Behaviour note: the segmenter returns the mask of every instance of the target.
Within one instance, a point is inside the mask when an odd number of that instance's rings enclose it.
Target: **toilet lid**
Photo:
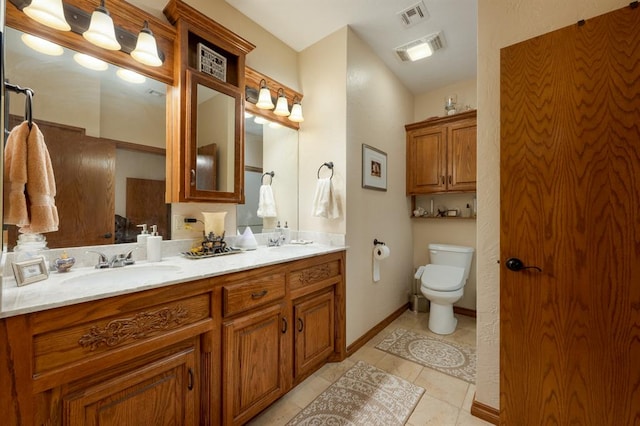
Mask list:
[[[430,289],[438,291],[453,291],[462,287],[462,282],[464,275],[464,268],[452,266],[428,264],[425,268],[421,277],[421,281],[422,285]]]

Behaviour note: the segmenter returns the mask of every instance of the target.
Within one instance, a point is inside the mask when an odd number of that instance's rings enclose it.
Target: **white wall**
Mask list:
[[[628,0],[569,0],[561,2],[550,0],[540,0],[533,2],[514,2],[510,0],[479,0],[478,9],[478,208],[477,232],[478,250],[477,265],[478,281],[477,314],[477,359],[476,400],[495,408],[499,408],[499,265],[499,239],[500,235],[499,216],[500,203],[499,198],[499,154],[500,114],[499,107],[500,49],[510,45],[551,31],[628,5]]]
[[[477,105],[477,88],[476,79],[471,79],[454,83],[450,85],[417,95],[414,104],[414,117],[413,122],[422,121],[428,118],[435,117],[440,117],[445,115],[444,103],[447,96],[456,94],[458,103],[458,111],[463,111],[467,106],[471,109],[476,109]]]

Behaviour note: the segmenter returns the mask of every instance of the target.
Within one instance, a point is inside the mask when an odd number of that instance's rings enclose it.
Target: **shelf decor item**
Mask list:
[[[362,187],[370,189],[385,191],[387,190],[387,154],[384,152],[368,145],[362,143]]]
[[[12,266],[17,285],[21,286],[44,280],[48,278],[48,270],[43,257],[36,257],[31,259],[19,262],[13,262]]]
[[[226,81],[227,59],[202,43],[198,43],[198,69],[202,72],[212,76],[222,81]]]

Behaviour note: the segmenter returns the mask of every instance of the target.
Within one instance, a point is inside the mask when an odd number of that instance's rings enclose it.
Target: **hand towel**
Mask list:
[[[330,219],[334,219],[339,217],[338,205],[333,188],[331,178],[322,178],[317,180],[317,182],[312,209],[312,215],[318,217],[324,217]]]
[[[36,124],[32,123],[31,130],[26,121],[12,130],[5,148],[5,182],[9,182],[8,213],[5,223],[18,225],[20,233],[43,233],[57,231],[59,223],[58,213],[55,204],[56,186],[50,158],[43,135]]]
[[[259,197],[259,201],[257,213],[257,217],[276,217],[277,215],[276,207],[272,189],[270,185],[261,185],[260,190]]]

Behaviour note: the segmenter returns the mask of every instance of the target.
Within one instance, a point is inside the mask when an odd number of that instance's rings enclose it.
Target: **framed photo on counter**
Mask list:
[[[48,271],[43,257],[38,257],[24,261],[12,263],[13,272],[18,286],[21,286],[47,279],[48,277]]]

